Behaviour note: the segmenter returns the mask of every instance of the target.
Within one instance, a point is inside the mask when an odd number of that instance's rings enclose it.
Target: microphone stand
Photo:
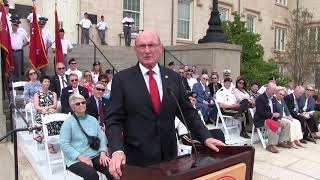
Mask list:
[[[210,157],[201,157],[200,159],[199,155],[198,150],[197,152],[196,146],[190,132],[189,128],[187,124],[184,116],[179,103],[173,91],[169,88],[167,88],[167,89],[173,98],[177,106],[178,106],[179,112],[180,113],[184,124],[185,124],[188,134],[190,137],[192,146],[194,150],[194,158],[192,152],[191,153],[191,158],[196,160],[193,161],[191,168],[199,167],[200,166],[211,163],[215,161],[216,160]]]
[[[14,147],[14,158],[15,176],[15,180],[17,180],[19,179],[18,168],[18,157],[17,148],[18,150],[17,143],[17,132],[23,131],[27,131],[32,132],[34,130],[40,130],[43,128],[39,127],[31,127],[27,122],[25,118],[20,111],[15,105],[11,103],[9,106],[10,106],[11,112],[11,121],[13,124],[12,119],[13,121],[12,114],[12,109],[14,108],[20,115],[23,120],[27,125],[27,127],[25,128],[19,128],[10,130],[7,134],[0,138],[0,142],[7,138],[8,136],[12,135]]]

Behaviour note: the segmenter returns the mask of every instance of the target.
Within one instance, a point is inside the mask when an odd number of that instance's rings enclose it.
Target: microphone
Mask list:
[[[193,168],[205,165],[216,161],[216,160],[210,157],[206,156],[207,157],[201,157],[200,159],[199,155],[198,150],[197,152],[196,146],[190,132],[189,128],[187,124],[180,105],[174,92],[169,88],[166,89],[173,98],[179,110],[179,112],[182,118],[182,120],[186,127],[189,137],[190,137],[192,146],[194,150],[194,158],[192,153],[192,151],[190,156],[192,159],[195,159],[193,163],[192,164],[191,168]]]

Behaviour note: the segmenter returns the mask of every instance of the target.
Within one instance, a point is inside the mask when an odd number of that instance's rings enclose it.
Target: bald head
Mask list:
[[[268,97],[273,96],[274,96],[274,95],[276,92],[277,87],[275,83],[273,82],[269,82],[267,86],[266,91],[267,96],[270,96]]]
[[[159,36],[155,32],[151,31],[145,31],[141,33],[140,33],[136,39],[134,49],[137,57],[139,61],[142,65],[148,69],[152,69],[158,62],[162,53],[163,49]]]

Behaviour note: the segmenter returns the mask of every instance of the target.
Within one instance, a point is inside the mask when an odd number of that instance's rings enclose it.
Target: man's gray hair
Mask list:
[[[75,101],[79,99],[80,100],[86,101],[86,99],[82,95],[77,93],[73,93],[69,98],[69,104],[73,111],[73,107],[75,103]]]

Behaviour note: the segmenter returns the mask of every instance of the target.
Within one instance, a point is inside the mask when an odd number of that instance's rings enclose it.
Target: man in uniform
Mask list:
[[[92,25],[91,21],[88,18],[88,13],[86,13],[88,12],[84,13],[84,18],[79,22],[79,26],[80,25],[82,29],[81,34],[81,44],[89,44],[89,40],[90,34],[89,36],[90,29]]]
[[[27,46],[29,43],[29,39],[28,39],[26,31],[21,27],[19,27],[20,22],[21,24],[20,17],[18,16],[12,16],[10,21],[12,22],[12,27],[10,31],[11,42],[12,48],[12,53],[14,61],[14,66],[15,66],[13,74],[13,81],[20,81],[22,80],[22,76],[24,72],[24,68],[23,51],[23,47]]]
[[[68,61],[68,59],[67,54],[72,51],[73,47],[70,41],[69,40],[64,38],[65,30],[61,28],[59,31],[60,33],[61,41],[62,49],[64,57],[64,62],[63,62],[66,68]],[[55,53],[55,49],[56,49],[55,41],[52,46],[53,53]]]
[[[99,37],[101,41],[101,45],[107,45],[105,38],[106,38],[106,32],[108,28],[108,26],[106,22],[104,21],[104,17],[102,14],[101,19],[101,20],[97,25],[97,26]]]
[[[122,19],[123,29],[125,41],[125,46],[131,46],[131,33],[134,22],[134,18],[133,20],[132,15],[130,12],[128,12],[126,17]]]
[[[41,17],[40,16],[38,24],[39,23],[40,30],[42,34],[43,41],[46,54],[48,54],[48,49],[52,46],[53,40],[52,34],[49,31],[45,26],[48,20],[49,19],[45,17]],[[48,67],[44,67],[40,69],[40,71],[42,75],[46,74],[47,68]]]

